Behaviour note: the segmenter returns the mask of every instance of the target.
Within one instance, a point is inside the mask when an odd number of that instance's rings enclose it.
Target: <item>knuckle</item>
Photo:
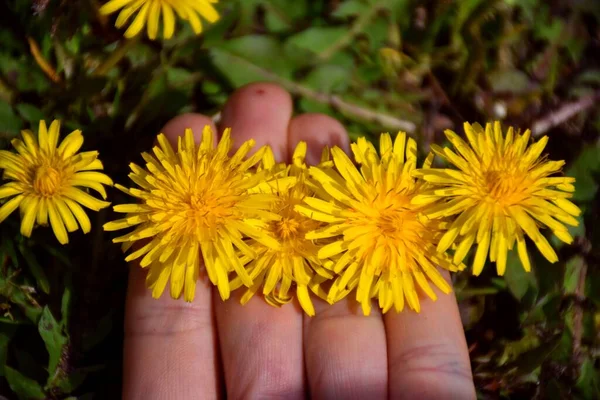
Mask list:
[[[468,399],[475,398],[475,393],[471,369],[467,360],[449,343],[429,343],[408,348],[391,358],[389,363],[390,381],[390,390],[393,396],[395,392],[399,398],[446,399]]]
[[[152,307],[148,307],[142,311],[136,313],[134,317],[128,319],[125,325],[125,336],[129,337],[154,336],[172,336],[181,335],[195,330],[199,336],[203,332],[212,329],[212,320],[210,307],[204,304],[196,303],[189,304],[178,301],[170,301],[166,304],[159,302]]]

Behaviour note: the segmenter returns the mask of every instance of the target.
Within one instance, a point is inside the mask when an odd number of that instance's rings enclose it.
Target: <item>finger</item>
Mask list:
[[[261,296],[255,296],[244,306],[240,305],[240,298],[245,291],[241,289],[232,293],[232,298],[226,302],[222,302],[217,292],[213,291],[227,394],[229,398],[275,398],[304,399],[304,375],[302,345],[302,315],[292,303],[278,309],[268,305]],[[222,127],[231,127],[235,143],[239,145],[249,139],[256,139],[257,147],[267,143],[271,145],[278,161],[284,161],[287,157],[287,132],[292,110],[292,102],[289,94],[277,86],[264,83],[247,85],[232,95],[223,112]]]
[[[332,306],[318,299],[314,301],[316,316],[304,318],[304,329],[305,357],[307,377],[312,397],[317,399],[342,398],[387,398],[387,359],[385,331],[381,313],[374,312],[368,317],[364,317],[353,297],[349,296]],[[298,141],[306,141],[308,146],[307,162],[313,165],[319,163],[323,146],[337,146],[349,152],[349,139],[344,127],[336,120],[328,116],[320,114],[304,114],[293,119],[290,124],[290,150],[294,147]]]
[[[435,302],[425,296],[421,301],[421,312],[417,313],[407,310],[401,313],[389,312],[384,316],[387,335],[389,372],[389,390],[390,398],[423,399],[476,399],[465,337],[459,314],[456,300],[453,294],[447,295],[435,288],[438,298]],[[449,274],[444,271],[444,275],[449,281]]]
[[[292,102],[289,94],[278,86],[270,83],[254,83],[237,90],[229,99],[223,110],[219,129],[231,128],[234,147],[238,147],[249,139],[254,139],[257,143],[255,150],[263,145],[270,145],[277,160],[283,161],[288,158],[287,141],[287,133],[292,111]]]
[[[319,399],[341,398],[346,399],[387,398],[388,380],[385,330],[382,318],[376,306],[370,316],[365,317],[355,299],[347,297],[340,302],[330,305],[318,299],[315,300],[316,317],[305,317],[304,328],[305,356],[307,376],[312,398]]]
[[[220,391],[217,344],[212,306],[211,286],[205,276],[198,282],[193,303],[185,303],[183,299],[175,300],[165,293],[157,300],[153,299],[145,284],[146,272],[136,265],[131,268],[126,303],[124,353],[124,379],[123,394],[125,399],[176,398],[217,398]],[[206,116],[188,114],[175,118],[164,127],[163,132],[174,145],[177,141],[177,137],[184,133],[185,128],[191,128],[198,140],[206,123],[212,126],[212,121]]]
[[[323,114],[313,113],[303,114],[292,119],[289,129],[289,133],[288,154],[292,154],[296,144],[300,141],[306,141],[308,149],[306,159],[308,164],[315,165],[320,162],[321,153],[324,146],[332,147],[337,146],[349,153],[350,147],[348,134],[342,124],[333,118]]]

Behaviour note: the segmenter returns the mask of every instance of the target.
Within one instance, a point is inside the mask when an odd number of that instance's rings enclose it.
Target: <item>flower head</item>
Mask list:
[[[439,252],[448,249],[454,242],[458,242],[454,256],[455,263],[462,261],[474,243],[478,244],[473,264],[473,274],[480,274],[487,258],[496,263],[498,274],[502,275],[505,271],[508,250],[512,250],[516,241],[518,254],[525,270],[531,270],[524,236],[529,236],[544,256],[552,263],[558,260],[557,255],[538,227],[546,225],[562,242],[571,243],[572,238],[564,224],[576,226],[580,210],[568,200],[574,190],[574,178],[555,176],[562,168],[564,161],[550,161],[540,156],[548,141],[546,136],[529,147],[530,131],[521,134],[510,128],[504,136],[499,122],[485,126],[465,124],[464,128],[470,146],[452,131],[446,131],[446,135],[458,153],[446,148],[434,147],[434,152],[459,169],[424,169],[416,173],[433,186],[431,190],[416,199],[417,203],[445,200],[429,210],[429,218],[457,216],[438,245]]]
[[[127,214],[124,218],[105,224],[104,229],[110,231],[136,226],[134,230],[112,241],[124,243],[127,249],[135,242],[146,239],[145,243],[128,255],[126,261],[142,258],[139,265],[150,268],[146,283],[152,290],[153,297],[160,298],[170,278],[170,293],[173,298],[179,298],[183,290],[185,301],[193,301],[202,256],[209,280],[217,286],[222,298],[226,300],[230,296],[229,273],[236,274],[244,285],[251,286],[252,280],[241,262],[239,253],[252,260],[255,256],[254,250],[246,244],[244,239],[249,237],[267,246],[276,246],[277,242],[260,231],[249,219],[273,220],[279,218],[270,212],[273,195],[260,193],[250,193],[249,189],[273,183],[265,180],[264,174],[250,173],[249,169],[259,162],[265,151],[264,147],[249,158],[244,158],[254,145],[254,141],[245,142],[232,157],[228,156],[232,143],[229,130],[225,130],[217,147],[213,149],[213,133],[208,125],[203,131],[201,143],[196,146],[192,131],[187,129],[184,136],[179,139],[176,153],[163,134],[158,136],[159,145],[153,148],[154,157],[146,152],[142,154],[146,164],[146,169],[130,163],[131,172],[129,176],[139,187],[128,189],[119,185],[115,186],[128,194],[139,199],[139,204],[115,205],[114,211]]]
[[[123,27],[135,13],[136,17],[123,35],[128,38],[134,37],[141,32],[146,24],[148,37],[153,40],[158,37],[159,21],[162,14],[163,22],[163,37],[167,39],[171,38],[175,30],[175,13],[181,18],[189,22],[194,32],[199,35],[202,31],[201,16],[212,24],[219,19],[219,15],[213,5],[219,0],[110,0],[100,8],[100,13],[107,15],[120,11],[115,24],[117,28]]]
[[[96,211],[106,207],[111,204],[97,199],[77,187],[94,189],[106,200],[106,193],[103,185],[112,185],[111,178],[96,170],[102,170],[103,166],[96,151],[77,153],[84,141],[81,131],[76,130],[71,133],[59,144],[60,121],[54,120],[48,130],[45,121],[40,121],[37,139],[30,130],[21,131],[23,140],[13,138],[12,145],[17,150],[17,154],[0,149],[0,168],[4,169],[3,179],[12,181],[0,186],[0,200],[8,199],[0,208],[0,223],[15,210],[20,207],[21,219],[21,233],[25,236],[30,236],[35,224],[44,225],[50,224],[57,238],[62,245],[68,243],[68,233],[77,230],[79,225],[84,233],[89,232],[92,226],[85,212],[79,204]]]
[[[316,189],[315,184],[309,177],[305,161],[307,146],[305,142],[300,142],[294,152],[292,165],[276,164],[271,150],[265,152],[261,167],[278,178],[276,185],[260,189],[274,194],[276,199],[272,204],[270,211],[280,217],[276,220],[266,221],[254,221],[257,227],[277,241],[277,246],[267,246],[255,240],[250,240],[249,245],[257,255],[246,267],[254,283],[240,299],[243,305],[261,288],[267,302],[272,305],[279,306],[291,301],[295,292],[301,306],[308,315],[315,316],[315,311],[308,290],[309,285],[315,276],[315,272],[327,280],[334,276],[322,266],[323,262],[316,256],[320,247],[319,243],[305,238],[307,232],[322,227],[324,223],[308,218],[295,210],[295,206],[302,204],[305,197],[313,195]],[[232,285],[241,286],[238,278]]]
[[[448,257],[436,251],[437,242],[443,233],[444,221],[432,220],[423,216],[424,207],[412,204],[412,199],[422,191],[424,184],[412,177],[411,173],[416,167],[416,142],[412,139],[406,140],[406,134],[400,132],[393,144],[389,134],[381,134],[380,157],[372,144],[361,138],[352,147],[356,162],[361,165],[360,171],[342,150],[336,147],[332,149],[334,168],[310,168],[311,176],[323,186],[325,192],[323,196],[306,198],[305,204],[295,207],[299,212],[313,219],[327,223],[325,227],[309,232],[306,237],[311,240],[330,238],[332,242],[319,249],[318,257],[324,259],[333,257],[332,270],[337,276],[330,289],[326,299],[330,302],[337,301],[350,290],[356,289],[356,299],[360,303],[365,314],[370,314],[371,298],[377,298],[384,313],[393,307],[399,312],[403,309],[405,299],[412,310],[420,311],[417,286],[434,300],[436,295],[427,280],[432,282],[444,292],[450,292],[451,288],[438,271],[437,266],[453,271],[463,268],[451,263]],[[431,155],[424,164],[427,168],[433,160]]]

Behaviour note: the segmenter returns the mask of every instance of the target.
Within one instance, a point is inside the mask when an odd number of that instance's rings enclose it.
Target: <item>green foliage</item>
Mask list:
[[[293,94],[297,112],[324,112],[342,121],[353,139],[362,135],[376,141],[378,132],[399,131],[397,120],[417,124],[412,134],[423,149],[440,140],[443,129],[452,128],[460,133],[462,122],[502,119],[523,129],[558,116],[563,107],[590,96],[600,99],[600,68],[598,36],[600,29],[600,1],[563,2],[536,0],[475,0],[419,2],[404,0],[223,0],[219,3],[222,19],[197,39],[185,23],[172,40],[152,42],[143,37],[126,43],[110,17],[105,25],[94,12],[93,2],[36,1],[35,13],[29,0],[11,0],[0,3],[0,148],[7,148],[20,129],[36,129],[38,119],[61,118],[64,130],[83,129],[86,149],[98,149],[108,173],[120,184],[126,181],[128,161],[139,161],[139,153],[149,148],[156,133],[172,117],[185,111],[216,115],[234,90],[247,83],[266,80],[281,84]],[[598,190],[600,182],[600,114],[597,107],[585,107],[550,127],[549,158],[566,160],[565,173],[577,178],[574,200],[584,211],[579,226],[570,231],[577,238],[571,247],[551,238],[561,261],[550,265],[530,245],[533,271],[526,274],[513,251],[504,277],[497,277],[493,263],[479,277],[457,274],[455,288],[471,352],[475,381],[480,398],[599,398],[599,391],[600,253],[594,245],[600,242]],[[2,222],[0,233],[0,393],[10,398],[116,398],[120,396],[122,325],[126,270],[121,251],[99,228],[110,215],[105,211],[92,216],[93,232],[72,234],[70,245],[61,248],[49,229],[37,229],[31,239],[20,237],[18,214]],[[49,77],[32,55],[29,40],[33,41],[58,78]],[[109,193],[111,201],[119,204],[122,195],[116,189]]]

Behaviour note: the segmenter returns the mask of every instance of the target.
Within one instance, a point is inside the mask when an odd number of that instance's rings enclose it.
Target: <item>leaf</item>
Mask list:
[[[521,300],[530,289],[530,288],[537,289],[537,283],[534,274],[526,272],[522,266],[517,253],[516,250],[508,251],[507,260],[507,268],[504,277],[508,288],[511,293],[517,300]]]
[[[579,223],[577,226],[565,225],[570,235],[575,239],[579,237],[584,237],[586,233],[586,229],[584,217],[585,213],[585,207],[581,207],[582,211],[581,216],[575,217]],[[552,234],[550,238],[550,242],[554,248],[558,250],[567,245],[567,244],[559,239],[553,234]]]
[[[18,371],[8,366],[5,366],[5,377],[12,391],[16,393],[20,399],[44,399],[46,396],[40,384],[34,380],[23,375]]]
[[[331,44],[336,42],[348,33],[348,28],[344,27],[311,27],[293,36],[288,40],[288,44],[303,50],[306,50],[313,53],[320,53],[329,48]]]
[[[68,339],[62,331],[62,325],[58,323],[47,306],[43,310],[38,326],[39,333],[46,346],[47,351],[49,355],[48,370],[50,377],[54,375],[58,366],[65,346],[68,342]]]
[[[11,138],[17,135],[21,129],[22,125],[20,118],[14,113],[11,106],[7,102],[0,101],[0,137],[6,137]]]
[[[358,0],[349,0],[341,3],[335,10],[332,14],[334,17],[342,19],[343,18],[351,17],[359,15],[367,11],[369,7],[364,1]]]
[[[88,332],[84,335],[82,343],[82,347],[84,351],[88,351],[105,339],[110,332],[113,326],[113,320],[114,316],[112,311],[110,313],[104,316],[96,322],[96,328],[93,332]]]
[[[11,261],[14,267],[17,268],[19,267],[19,259],[16,252],[13,239],[5,235],[2,236],[0,247],[2,250],[2,254],[8,257]]]
[[[49,294],[50,292],[49,280],[42,266],[38,262],[36,258],[33,253],[32,249],[26,248],[24,244],[20,242],[19,246],[19,250],[26,262],[28,266],[30,271],[36,280],[38,286],[44,293]]]
[[[583,399],[596,399],[600,398],[600,379],[598,375],[598,371],[594,367],[594,362],[591,358],[586,358],[581,366],[579,377],[576,383],[576,386],[583,395]]]
[[[277,40],[271,37],[258,35],[250,35],[240,38],[231,40],[219,47],[210,50],[213,62],[223,75],[236,87],[252,82],[269,80],[268,74],[275,74],[274,78],[279,77],[288,79],[292,77],[293,66],[283,54],[282,46]]]
[[[326,93],[338,92],[346,90],[351,79],[351,72],[346,68],[334,65],[322,65],[311,71],[305,79],[304,83],[308,86],[318,91]]]
[[[15,106],[20,115],[26,120],[32,123],[37,123],[41,120],[45,119],[43,112],[37,107],[31,104],[25,103],[20,103]]]
[[[560,343],[562,335],[555,335],[555,336],[547,342],[542,344],[538,347],[527,351],[522,354],[513,362],[509,365],[509,369],[513,368],[517,368],[520,374],[524,375],[532,372],[539,367],[546,358],[554,352]]]
[[[0,376],[4,376],[4,369],[6,362],[8,350],[8,345],[16,330],[16,326],[7,324],[0,324]]]
[[[58,387],[64,393],[70,393],[77,389],[83,382],[87,376],[87,372],[79,370],[76,370],[71,372],[68,376],[60,380]]]
[[[574,177],[576,179],[575,186],[576,190],[573,196],[573,200],[580,202],[586,202],[594,199],[598,190],[598,185],[596,175],[600,173],[600,147],[593,145],[587,145],[582,151],[566,172],[566,176]]]
[[[65,278],[64,289],[61,301],[61,323],[66,329],[68,326],[69,319],[70,313],[70,305],[72,297],[72,283],[70,275],[67,275]]]
[[[265,24],[270,32],[283,32],[291,30],[293,28],[294,22],[306,16],[308,0],[295,0],[291,2],[288,0],[270,0],[264,2],[265,14]]]
[[[579,275],[581,266],[584,261],[582,256],[576,255],[569,260],[566,264],[565,271],[565,275],[563,283],[563,292],[566,294],[574,294],[576,290]]]
[[[532,88],[532,84],[528,76],[524,72],[514,69],[513,70],[497,71],[489,74],[488,79],[492,87],[493,92],[499,93],[524,94],[530,92]]]
[[[592,85],[600,85],[600,69],[589,69],[579,75],[577,79],[578,83]]]

